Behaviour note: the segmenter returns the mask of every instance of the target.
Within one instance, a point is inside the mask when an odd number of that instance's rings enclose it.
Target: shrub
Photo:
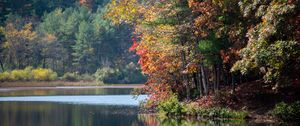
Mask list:
[[[190,103],[185,105],[187,115],[194,115],[202,117],[217,118],[230,118],[239,119],[243,119],[245,118],[247,114],[244,112],[239,111],[235,111],[225,108],[220,108],[216,107],[212,108],[206,108],[200,107],[195,103]]]
[[[32,80],[32,72],[31,74],[32,67],[26,67],[25,69],[21,70],[14,70],[10,72],[10,77],[9,77],[11,81],[27,81]]]
[[[18,70],[14,70],[10,72],[6,72],[0,73],[0,81],[27,81],[31,80],[42,81],[48,81],[55,80],[57,79],[57,75],[56,72],[55,72],[50,69],[46,69],[40,68],[34,69],[31,67],[27,67],[24,69]]]
[[[163,101],[158,104],[158,108],[157,106],[159,112],[167,115],[173,115],[177,116],[180,115],[185,114],[186,111],[182,104],[179,102],[176,95],[171,96],[168,100]]]
[[[0,82],[9,81],[10,79],[10,73],[8,72],[2,72],[4,73],[0,73]]]
[[[117,70],[115,70],[109,67],[105,67],[101,68],[97,69],[97,70],[94,75],[97,82],[97,83],[102,84],[103,84],[105,80],[109,80],[108,78],[117,72]]]
[[[206,118],[226,118],[243,119],[245,118],[247,114],[245,112],[230,110],[230,109],[214,107],[215,108],[206,108],[200,107],[197,103],[193,102],[192,103],[184,104],[184,105],[178,101],[176,97],[171,97],[171,98],[158,104],[158,111],[167,115],[176,115],[174,116],[183,115],[187,115],[198,116]]]
[[[274,109],[272,111],[273,116],[277,117],[279,119],[287,121],[288,120],[300,120],[300,101],[296,101],[296,102],[289,104],[283,102],[276,104]]]
[[[62,78],[63,80],[68,81],[73,81],[71,82],[79,81],[80,80],[80,76],[75,73],[72,73],[68,72],[64,74]]]
[[[143,83],[146,81],[146,77],[142,74],[139,68],[134,63],[130,63],[126,65],[125,65],[120,68],[114,68],[106,67],[100,68],[96,71],[94,75],[98,83],[125,83],[130,84],[135,83],[133,84]]]
[[[49,81],[56,80],[57,78],[57,73],[52,71],[53,70],[49,69],[38,68],[33,70],[32,69],[32,73],[34,80],[41,81]]]
[[[91,75],[87,73],[80,75],[80,80],[87,81],[94,81],[95,80],[94,76]]]

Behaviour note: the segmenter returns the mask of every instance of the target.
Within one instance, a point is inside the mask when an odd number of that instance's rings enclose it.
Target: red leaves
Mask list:
[[[129,51],[133,51],[137,49],[135,48],[137,48],[139,44],[135,42],[133,42],[133,44],[129,49]]]
[[[221,57],[223,61],[223,63],[228,63],[229,61],[229,57],[224,50],[221,50],[220,53]]]

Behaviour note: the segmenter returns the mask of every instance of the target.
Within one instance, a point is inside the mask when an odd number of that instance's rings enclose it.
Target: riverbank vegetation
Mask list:
[[[299,99],[299,74],[300,70],[299,63],[300,50],[299,37],[299,12],[300,8],[299,0],[271,0],[265,1],[231,0],[171,0],[149,1],[127,0],[112,0],[108,6],[107,18],[117,25],[128,24],[133,27],[132,38],[133,43],[129,50],[134,51],[140,56],[139,63],[143,73],[148,76],[148,80],[145,85],[144,91],[150,95],[145,107],[160,110],[172,115],[180,115],[185,112],[181,104],[187,104],[194,101],[200,107],[208,107],[210,111],[218,111],[214,107],[224,107],[228,108],[248,111],[250,116],[261,115],[265,115],[274,108],[275,104],[281,101],[286,101],[290,102]],[[175,105],[173,100],[181,102]],[[284,92],[287,88],[291,93]],[[177,96],[175,100],[173,94]]]
[[[288,104],[284,102],[281,102],[277,104],[276,105],[272,112],[273,115],[278,118],[286,121],[297,120],[299,121],[300,119],[300,101],[298,101]]]
[[[2,73],[0,73],[0,82],[9,81],[52,81],[57,79],[57,74],[50,69],[46,69],[40,68],[34,69],[31,67],[26,67],[25,69],[19,70],[15,70],[8,72],[7,71]]]
[[[39,75],[45,70],[56,72],[58,78],[70,81],[89,80],[93,79],[100,83],[145,83],[143,90],[138,92],[148,93],[149,97],[147,101],[143,106],[148,109],[165,113],[170,116],[186,116],[190,115],[208,117],[245,118],[245,117],[270,119],[283,117],[283,113],[290,114],[291,120],[299,118],[292,115],[297,112],[298,104],[289,106],[279,102],[292,103],[300,99],[300,20],[300,0],[256,0],[252,1],[246,0],[71,0],[54,2],[50,0],[43,1],[37,0],[22,1],[17,3],[13,1],[0,2],[5,6],[1,12],[0,45],[0,56],[1,78],[13,78],[14,74],[19,77],[18,73],[27,72],[25,67],[32,66],[31,73]],[[50,77],[37,76],[32,78],[36,80],[51,80]],[[24,81],[28,79],[25,75],[19,80]]]
[[[200,106],[196,103],[195,102],[187,103],[180,103],[177,98],[177,96],[172,96],[166,101],[159,102],[157,108],[159,112],[160,113],[165,115],[176,116],[184,115],[189,116],[195,116],[203,118],[220,118],[239,119],[243,119],[246,117],[246,113],[244,112],[235,111],[228,109],[224,108],[220,108],[216,107],[215,108],[211,107],[212,108]]]

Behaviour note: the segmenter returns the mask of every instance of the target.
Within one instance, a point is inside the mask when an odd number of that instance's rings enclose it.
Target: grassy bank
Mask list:
[[[4,88],[5,87],[48,87],[65,86],[134,86],[138,87],[143,85],[141,84],[99,84],[95,81],[80,81],[76,82],[62,81],[27,81],[25,82],[2,82],[0,83],[0,87]]]

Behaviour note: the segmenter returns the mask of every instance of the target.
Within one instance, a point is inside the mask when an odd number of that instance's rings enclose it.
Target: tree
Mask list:
[[[4,34],[6,39],[6,41],[4,44],[4,48],[6,48],[6,54],[8,55],[7,60],[11,61],[10,64],[13,68],[20,68],[18,69],[25,68],[25,67],[30,61],[29,57],[33,54],[34,46],[32,45],[36,45],[33,43],[37,36],[36,32],[32,31],[32,24],[30,23],[26,24],[19,30],[15,28],[14,24],[10,23],[8,23],[5,28],[4,30]]]
[[[241,7],[245,17],[251,16],[261,20],[255,24],[249,29],[247,34],[249,39],[246,47],[241,50],[241,60],[237,61],[233,66],[232,71],[240,71],[244,74],[250,71],[259,69],[264,76],[265,82],[275,82],[278,84],[283,84],[287,79],[291,79],[293,73],[300,72],[296,64],[300,63],[299,62],[299,44],[299,32],[297,32],[297,28],[299,31],[299,22],[291,24],[285,22],[294,22],[299,15],[298,10],[299,12],[299,1],[265,1],[256,6],[253,6],[253,9],[257,9],[255,15],[251,15],[251,13],[246,9],[257,3],[247,2],[242,2]],[[295,30],[296,32],[290,32]]]
[[[219,89],[221,82],[225,85],[231,83],[234,92],[236,83],[241,83],[248,77],[253,79],[262,79],[256,69],[262,68],[267,71],[264,78],[273,77],[273,81],[284,80],[283,76],[292,77],[291,73],[295,73],[299,71],[298,62],[299,57],[298,46],[299,27],[295,17],[298,17],[299,6],[299,1],[255,1],[225,0],[221,1],[217,0],[202,0],[204,1],[192,0],[185,1],[177,0],[161,1],[113,0],[108,6],[109,10],[106,17],[110,19],[116,24],[129,24],[135,29],[132,36],[133,46],[129,49],[137,52],[140,57],[139,63],[144,74],[148,75],[149,77],[145,87],[150,95],[150,101],[163,100],[173,93],[178,94],[180,100],[187,100],[209,94]],[[244,74],[254,70],[254,76]],[[297,32],[288,32],[287,29]],[[285,72],[282,70],[293,71],[291,72]],[[288,21],[294,23],[283,23]]]
[[[94,35],[94,31],[93,26],[89,23],[85,21],[81,21],[79,25],[78,32],[76,35],[76,43],[73,47],[74,53],[71,54],[74,56],[73,64],[76,66],[80,73],[84,73],[91,72],[94,67],[95,69],[95,66],[93,66],[95,54],[94,52],[93,43],[96,40],[93,40],[97,37]]]

